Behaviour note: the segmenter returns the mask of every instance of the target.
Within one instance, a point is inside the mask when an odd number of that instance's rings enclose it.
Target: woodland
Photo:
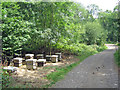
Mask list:
[[[2,52],[1,51],[2,58],[2,62],[0,63],[4,64],[6,61],[8,66],[9,65],[11,61],[11,59],[16,57],[17,56],[22,56],[22,57],[27,53],[34,53],[35,55],[41,53],[46,54],[44,55],[49,54],[51,55],[57,52],[61,53],[65,55],[71,55],[83,57],[83,56],[86,57],[102,51],[106,49],[105,43],[112,43],[116,44],[116,43],[120,42],[119,23],[120,25],[119,9],[119,5],[116,5],[112,11],[108,10],[104,11],[97,6],[98,5],[92,4],[88,5],[86,9],[81,3],[75,2],[44,2],[40,1],[42,2],[3,2],[0,4],[2,13],[1,16],[1,28]],[[7,78],[3,78],[6,79],[7,81]]]
[[[101,10],[97,5],[93,4],[89,5],[86,9],[82,4],[73,2],[39,2],[35,3],[31,2],[3,2],[1,3],[2,9],[2,26],[1,24],[2,30],[2,45],[3,53],[4,53],[8,56],[12,56],[23,53],[24,52],[36,52],[36,54],[39,50],[41,53],[45,53],[57,50],[64,52],[64,51],[68,51],[72,53],[79,54],[83,52],[85,52],[89,50],[92,51],[92,49],[95,45],[99,47],[104,45],[104,43],[108,42],[117,42],[118,40],[119,21],[118,12],[118,5],[115,7],[113,11],[108,10],[104,11]]]

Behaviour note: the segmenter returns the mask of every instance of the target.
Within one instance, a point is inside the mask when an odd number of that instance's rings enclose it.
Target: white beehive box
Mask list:
[[[17,58],[19,57],[13,59],[14,64],[15,63],[22,63],[22,58]]]
[[[26,61],[26,65],[27,69],[36,69],[37,64],[36,63],[37,60],[35,59],[27,59]]]
[[[33,59],[34,58],[34,54],[25,54],[25,59]]]
[[[54,62],[52,63],[58,62],[58,55],[46,55],[46,60],[49,61]]]
[[[43,59],[44,58],[44,54],[38,54],[36,55],[37,59]]]
[[[13,61],[15,67],[20,67],[22,64],[22,58],[16,57],[18,58],[14,58]]]
[[[58,55],[58,61],[61,61],[61,53],[56,53],[54,54]]]

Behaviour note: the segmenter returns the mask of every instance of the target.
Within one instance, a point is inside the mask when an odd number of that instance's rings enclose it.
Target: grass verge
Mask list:
[[[118,49],[114,54],[115,62],[118,66],[119,68],[120,66],[120,46]]]

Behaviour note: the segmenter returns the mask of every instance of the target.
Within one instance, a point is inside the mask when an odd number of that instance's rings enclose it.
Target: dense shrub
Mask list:
[[[58,45],[57,43],[57,48],[55,49],[62,49],[63,52],[66,51],[70,52],[77,55],[80,55],[92,53],[93,54],[104,50],[108,48],[105,46],[91,45],[80,44],[80,43],[68,45],[67,44],[65,45],[61,43],[59,43]]]
[[[86,23],[86,25],[85,25],[85,35],[86,35],[85,41],[86,40],[87,43],[88,45],[91,45],[91,44],[104,45],[104,42],[106,41],[106,38],[107,38],[107,34],[106,34],[106,31],[104,30],[104,28],[102,28],[102,26],[99,23],[96,22],[88,22],[88,23]],[[104,31],[104,32],[103,32]]]
[[[85,20],[88,20],[87,16],[89,16],[87,12],[84,7],[80,4],[79,4],[72,2],[48,2],[44,3],[44,2],[35,3],[29,2],[30,3],[24,2],[3,2],[1,3],[2,7],[2,32],[3,52],[4,50],[6,54],[12,55],[16,53],[20,55],[21,51],[26,52],[32,52],[38,50],[44,49],[49,52],[51,48],[58,48],[62,51],[67,50],[73,53],[85,53],[88,49],[90,52],[94,50],[88,46],[88,48],[85,44],[81,44],[79,43],[96,44],[94,43],[101,45],[104,43],[104,31],[102,27],[100,26],[99,22],[90,22],[85,24]],[[84,20],[82,18],[86,17]],[[78,14],[82,13],[81,14],[81,15]]]

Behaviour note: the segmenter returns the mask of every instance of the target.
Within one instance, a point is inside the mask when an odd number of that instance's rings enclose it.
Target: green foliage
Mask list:
[[[88,22],[85,27],[85,33],[86,31],[85,35],[86,33],[86,38],[85,39],[88,45],[94,44],[103,45],[106,39],[106,33],[102,31],[104,31],[104,30],[99,23],[95,22]]]
[[[7,71],[6,70],[2,70],[2,75],[1,73],[2,77],[2,87],[4,88],[8,87],[10,83],[10,79],[11,77]]]
[[[66,45],[63,43],[57,43],[57,45],[56,49],[61,49],[63,53],[64,52],[67,51],[72,53],[73,54],[77,55],[90,54],[90,53],[95,54],[96,53],[104,50],[108,48],[107,47],[103,45],[104,46],[92,45],[88,45],[77,43],[69,44],[71,45],[66,44]]]
[[[24,21],[22,18],[21,12],[19,12],[20,7],[19,6],[17,3],[4,2],[3,4],[2,2],[2,23],[3,21],[2,28],[2,33],[3,47],[3,51],[4,51],[8,52],[6,53],[12,55],[16,52],[20,53],[21,49],[22,49],[22,45],[24,45],[26,41],[30,38],[29,34],[30,30],[30,26],[33,25],[27,21]]]
[[[2,9],[2,22],[1,26],[2,28],[1,33],[2,31],[2,46],[3,52],[4,50],[7,55],[19,54],[23,52],[31,52],[39,50],[41,53],[46,52],[51,52],[51,49],[56,49],[62,52],[72,53],[73,54],[81,56],[87,56],[94,54],[103,50],[107,48],[104,45],[106,39],[112,41],[117,41],[118,35],[117,36],[118,31],[118,27],[119,25],[117,21],[119,18],[117,15],[117,8],[116,6],[113,12],[109,11],[99,13],[99,18],[94,18],[94,15],[98,15],[99,10],[100,11],[99,7],[95,5],[91,5],[87,11],[80,3],[68,2],[3,2],[1,3]],[[66,67],[66,70],[62,69],[57,73],[52,76],[47,76],[57,81],[55,77],[58,76],[62,77],[61,73],[65,74],[66,73],[77,64],[73,64],[73,65]],[[7,75],[3,77],[5,82],[4,83],[6,87],[6,81],[9,77],[8,74]],[[81,57],[82,59],[83,61],[83,57]]]
[[[116,44],[119,46],[120,46],[120,43]]]
[[[30,52],[37,51],[38,49],[42,52],[50,52],[52,48],[56,49],[60,49],[62,51],[67,50],[76,54],[84,52],[84,49],[88,49],[89,51],[89,47],[85,46],[86,48],[82,48],[82,44],[79,43],[81,43],[86,44],[90,44],[104,45],[106,38],[106,32],[100,25],[98,20],[97,19],[91,20],[91,18],[93,18],[89,12],[79,3],[69,2],[32,2],[26,3],[28,2],[2,2],[2,32],[3,51],[5,51],[7,55],[8,54],[12,55],[16,53],[19,54],[22,52]],[[87,23],[85,22],[90,21]]]
[[[120,46],[119,48],[115,53],[114,55],[115,61],[119,68],[120,66]]]
[[[100,12],[99,15],[99,21],[103,27],[108,33],[107,34],[108,38],[107,36],[107,41],[110,42],[110,41],[113,42],[117,42],[119,37],[118,34],[119,36],[118,30],[119,32],[119,19],[118,10],[117,6],[118,8],[118,4],[114,9],[113,12],[108,10],[107,10],[104,12]]]

